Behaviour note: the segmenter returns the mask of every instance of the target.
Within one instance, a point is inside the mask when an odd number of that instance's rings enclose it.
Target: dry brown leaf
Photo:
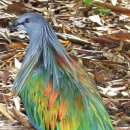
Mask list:
[[[117,32],[119,33],[115,33],[107,35],[103,35],[103,37],[109,38],[115,40],[130,40],[130,33],[124,32]]]
[[[12,13],[16,15],[20,15],[24,13],[32,11],[32,10],[28,8],[21,2],[12,2],[14,3],[8,6],[6,11],[4,12],[8,13]]]
[[[78,59],[78,64],[83,65],[83,62],[81,58]]]
[[[71,42],[68,40],[59,40],[62,45],[65,46],[69,45]]]
[[[33,130],[31,129],[27,129],[23,126],[19,125],[21,126],[17,125],[19,126],[14,126],[10,124],[6,124],[6,126],[3,122],[3,125],[1,122],[0,126],[0,130]]]
[[[105,71],[103,69],[102,71],[96,72],[94,73],[95,77],[95,78],[97,82],[102,84],[102,83],[110,80],[109,74]]]
[[[82,5],[83,1],[84,0],[75,0],[75,4],[76,3],[73,7],[72,9],[75,11],[76,9],[77,11],[77,7],[78,8]]]
[[[3,103],[6,101],[8,101],[6,102],[10,101],[10,97],[7,95],[3,93],[0,93],[0,102]]]
[[[6,95],[9,96],[11,99],[15,94],[12,92],[10,92]]]
[[[125,62],[125,58],[119,53],[113,53],[109,51],[110,52],[107,52],[103,53],[103,56],[107,58],[109,60],[113,62],[124,63]]]
[[[104,36],[99,36],[101,37],[92,37],[91,39],[97,43],[98,42],[102,44],[103,45],[109,44],[109,47],[111,45],[116,46],[120,44],[118,42]]]
[[[3,116],[4,115],[10,122],[14,122],[15,121],[11,115],[10,115],[8,111],[10,110],[7,110],[6,106],[4,104],[0,103],[0,114],[1,112]]]
[[[8,69],[7,68],[2,71],[0,71],[0,78],[5,85],[6,83],[10,73]]]
[[[7,60],[15,55],[15,51],[14,53],[8,53],[4,55],[1,56],[1,60],[6,62],[6,60]]]
[[[21,48],[26,48],[28,45],[26,43],[20,42],[22,43],[12,43],[8,45],[8,48],[14,49]]]
[[[71,33],[75,30],[74,29],[67,26],[53,26],[53,28],[57,31],[65,32],[67,33]],[[67,16],[67,18],[68,18],[68,17]]]
[[[20,124],[23,124],[25,127],[30,128],[31,128],[31,126],[27,117],[27,116],[22,113],[15,108],[13,108],[13,111],[18,121],[22,123]]]

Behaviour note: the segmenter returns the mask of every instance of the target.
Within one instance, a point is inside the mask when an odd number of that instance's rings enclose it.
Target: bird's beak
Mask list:
[[[21,23],[15,22],[9,26],[8,29],[11,30],[17,29],[18,26],[22,24]]]

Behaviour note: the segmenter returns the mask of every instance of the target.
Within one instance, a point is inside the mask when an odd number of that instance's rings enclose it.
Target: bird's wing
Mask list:
[[[84,71],[79,65],[75,63],[76,64],[72,67],[76,67],[78,68],[74,68],[77,70],[78,82],[74,79],[70,71],[65,71],[67,70],[66,66],[63,61],[62,63],[59,63],[61,71],[60,76],[61,74],[60,85],[55,88],[53,88],[53,76],[50,77],[47,85],[45,85],[46,74],[46,70],[43,69],[41,64],[35,71],[34,71],[28,80],[24,88],[25,88],[21,93],[24,104],[29,118],[34,127],[38,130],[113,130],[108,114],[102,103],[101,98],[97,90],[94,85],[91,81],[90,79]]]

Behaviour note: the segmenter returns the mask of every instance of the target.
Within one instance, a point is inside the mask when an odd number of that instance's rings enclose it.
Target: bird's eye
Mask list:
[[[24,22],[25,23],[29,23],[30,22],[30,18],[26,18]]]

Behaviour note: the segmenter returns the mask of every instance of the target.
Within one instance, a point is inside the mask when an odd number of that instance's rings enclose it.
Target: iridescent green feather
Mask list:
[[[86,76],[84,80],[85,81],[80,81],[78,82],[73,79],[72,78],[64,69],[60,68],[62,77],[60,81],[60,86],[56,87],[59,88],[59,93],[60,93],[52,107],[50,109],[48,108],[49,96],[44,96],[44,91],[46,90],[45,81],[46,77],[46,73],[44,73],[44,69],[41,64],[40,67],[36,68],[35,70],[28,80],[25,86],[23,91],[21,93],[22,98],[29,118],[31,122],[35,127],[38,130],[53,130],[53,128],[52,127],[56,128],[54,130],[107,130],[113,130],[110,119],[107,112],[102,104],[101,98],[97,95],[99,94],[95,88],[96,87],[90,86],[92,87],[88,86],[92,84],[86,81]],[[68,105],[67,111],[66,113],[62,120],[58,120],[58,109],[60,102],[66,101],[67,99]],[[46,120],[49,120],[49,128],[47,128]],[[52,126],[51,126],[52,120],[54,121],[56,125]],[[53,115],[54,117],[53,118],[49,115]],[[65,121],[66,125],[64,127],[64,123]],[[76,102],[76,96],[78,100]]]
[[[20,21],[27,17],[33,18],[32,26],[27,26],[31,28],[35,24],[39,27],[35,32],[28,30],[32,33],[29,33],[30,41],[29,47],[26,55],[24,59],[23,64],[16,78],[15,83],[15,87],[16,95],[21,93],[22,100],[24,104],[27,114],[32,125],[38,130],[114,130],[108,114],[102,102],[102,100],[96,86],[91,79],[86,71],[79,65],[70,58],[67,53],[63,47],[59,42],[54,32],[48,23],[40,14],[36,13],[29,13],[22,15]]]

